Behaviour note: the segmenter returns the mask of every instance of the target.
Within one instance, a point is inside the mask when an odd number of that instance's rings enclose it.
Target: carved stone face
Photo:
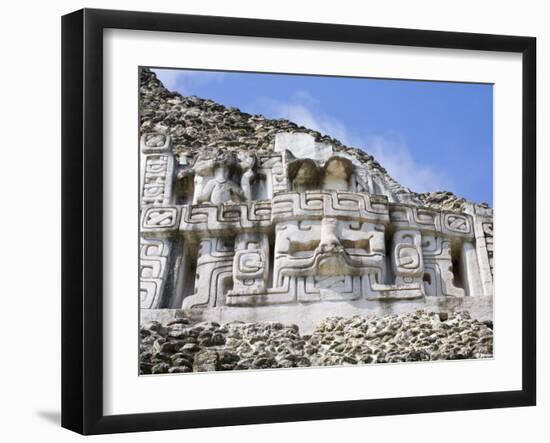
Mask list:
[[[374,224],[353,222],[327,217],[320,221],[291,221],[279,223],[276,234],[275,253],[275,281],[285,275],[303,276],[316,275],[360,275],[372,269],[381,271],[384,265],[385,246],[383,232],[378,230]]]

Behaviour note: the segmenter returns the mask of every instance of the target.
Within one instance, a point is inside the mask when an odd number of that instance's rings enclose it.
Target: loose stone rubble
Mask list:
[[[221,325],[214,322],[203,322],[194,325],[186,318],[176,319],[164,325],[154,321],[146,324],[141,328],[140,374],[153,374],[321,366],[487,358],[493,357],[493,337],[492,324],[483,323],[470,318],[468,312],[456,312],[449,315],[419,310],[411,313],[378,317],[373,316],[344,318],[340,317],[330,317],[320,323],[311,335],[302,335],[296,325],[285,325],[279,322],[259,322],[255,323],[233,322]]]

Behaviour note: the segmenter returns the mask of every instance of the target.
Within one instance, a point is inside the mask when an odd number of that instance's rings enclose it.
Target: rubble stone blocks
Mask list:
[[[300,316],[293,317],[291,306],[326,306],[327,317],[337,315],[344,303],[362,316],[381,309],[388,314],[416,309],[430,298],[430,309],[446,312],[456,298],[469,298],[470,314],[476,318],[476,298],[493,297],[493,214],[487,204],[475,204],[446,193],[418,194],[396,182],[373,157],[360,150],[343,146],[340,142],[284,120],[270,120],[195,97],[186,97],[167,91],[151,72],[143,69],[141,81],[140,300],[141,312],[149,318],[183,310],[189,318],[239,318],[252,322],[260,318],[300,324]],[[202,355],[201,365],[223,365],[224,355]],[[285,318],[277,318],[279,306],[287,306]],[[192,371],[189,361],[175,372]],[[482,301],[483,317],[487,317],[487,301]],[[167,371],[174,366],[164,366],[157,371]]]
[[[186,318],[178,318],[164,325],[156,321],[145,322],[140,329],[140,374],[176,373],[344,365],[486,358],[493,356],[493,331],[488,325],[471,318],[467,312],[461,311],[447,315],[420,310],[402,314],[383,316],[355,316],[348,318],[331,316],[317,323],[311,333],[305,334],[296,326],[272,321],[257,321],[253,323],[231,322],[225,324],[209,321],[193,324]],[[463,338],[457,343],[456,336]]]

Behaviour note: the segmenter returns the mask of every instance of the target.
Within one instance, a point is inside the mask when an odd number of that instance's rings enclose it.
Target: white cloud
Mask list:
[[[430,165],[422,164],[415,160],[413,152],[402,137],[373,134],[362,134],[354,132],[339,120],[316,109],[320,102],[306,91],[300,91],[292,96],[292,101],[284,102],[271,99],[263,99],[263,104],[267,106],[270,115],[276,118],[285,118],[297,124],[314,130],[337,139],[346,145],[360,148],[372,155],[388,172],[398,182],[416,192],[428,192],[454,189],[451,178],[440,172]]]
[[[368,136],[366,139],[366,149],[388,172],[398,182],[416,192],[427,192],[449,190],[454,189],[452,179],[439,171],[428,165],[419,163],[415,160],[411,150],[403,140],[386,138],[382,136]]]
[[[330,136],[339,140],[345,144],[350,144],[350,136],[346,127],[337,119],[325,114],[320,113],[316,113],[310,109],[307,105],[297,102],[292,102],[286,103],[272,100],[270,108],[271,114],[278,118],[282,118],[287,119],[297,124]]]
[[[293,94],[293,99],[309,105],[317,105],[321,102],[317,99],[310,93],[306,90],[299,90]]]

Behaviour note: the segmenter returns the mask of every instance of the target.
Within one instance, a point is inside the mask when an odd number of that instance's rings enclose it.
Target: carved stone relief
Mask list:
[[[174,162],[171,150],[171,138],[164,134],[153,133],[142,135],[140,140],[142,172],[141,177],[141,207],[140,266],[139,271],[140,287],[140,307],[144,309],[155,309],[160,307],[165,296],[165,290],[171,263],[171,242],[164,238],[167,230],[177,230],[177,210],[166,206],[172,203],[172,195],[174,176]]]
[[[266,291],[266,285],[269,274],[269,243],[267,234],[259,233],[254,234],[244,233],[238,235],[235,242],[235,253],[233,267],[233,275],[234,277],[233,292],[236,293],[248,292],[259,293]]]
[[[195,294],[185,298],[183,302],[184,309],[195,307],[209,307],[224,306],[225,296],[232,288],[233,284],[233,269],[234,245],[228,240],[220,238],[205,238],[200,241],[196,270],[195,283]]]
[[[146,239],[142,238],[140,242],[140,268],[139,272],[140,282],[140,307],[143,309],[152,309],[160,307],[161,300],[166,280],[167,268],[167,263],[170,251],[170,244],[165,240],[160,240]]]
[[[458,278],[458,270],[452,259],[451,250],[451,242],[448,238],[430,235],[422,235],[422,248],[424,263],[424,287],[427,296],[448,296],[463,297],[465,293],[462,287],[457,286]]]
[[[332,146],[322,145],[318,153],[303,156],[319,144],[306,137],[281,137],[276,152],[238,152],[209,148],[193,153],[179,153],[176,173],[168,135],[147,133],[141,140],[144,163],[141,200],[141,307],[148,310],[181,303],[184,309],[232,306],[348,300],[400,300],[426,297],[457,297],[487,295],[491,291],[493,262],[492,214],[443,211],[422,206],[414,195],[370,162],[360,163],[351,154],[334,152]],[[176,280],[170,286],[182,294],[163,294],[169,270]],[[185,251],[186,259],[171,261],[172,244],[186,246],[173,250]],[[482,262],[483,254],[487,257],[487,266]]]
[[[421,243],[421,235],[419,231],[411,230],[402,230],[395,233],[393,237],[393,246],[392,263],[393,271],[396,277],[395,284],[400,285],[404,284],[421,283],[424,270]]]
[[[195,184],[194,188],[195,192],[193,202],[194,204],[207,203],[218,205],[229,202],[240,202],[245,201],[250,198],[250,181],[252,173],[249,167],[241,174],[240,165],[236,155],[229,153],[215,151],[199,156],[193,168],[195,175]],[[237,175],[241,175],[240,184],[237,182]]]
[[[483,223],[483,231],[485,235],[486,246],[489,259],[490,268],[492,276],[494,272],[494,253],[493,230],[493,222],[489,223]]]
[[[142,205],[162,205],[170,204],[171,198],[172,177],[174,168],[172,155],[156,154],[152,154],[145,157],[145,170],[142,197]]]

